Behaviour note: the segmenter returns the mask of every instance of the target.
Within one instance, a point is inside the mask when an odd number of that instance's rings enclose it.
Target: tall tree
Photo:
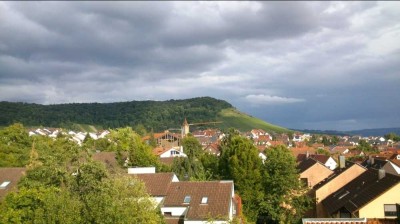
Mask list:
[[[250,140],[240,136],[235,130],[230,130],[222,142],[221,149],[221,154],[219,164],[222,178],[227,179],[234,180],[235,187],[242,199],[244,213],[250,221],[255,221],[259,212],[259,206],[263,197],[264,197],[262,182],[262,162],[258,155],[258,151]]]
[[[263,201],[260,206],[262,212],[273,220],[280,223],[296,223],[302,216],[304,212],[308,210],[311,204],[310,198],[306,195],[305,196],[306,189],[300,180],[298,172],[296,168],[296,163],[295,159],[289,150],[284,146],[277,146],[266,150],[267,159],[263,165],[264,169],[263,183],[264,195]]]
[[[111,151],[120,151],[128,153],[129,162],[128,166],[159,166],[156,156],[152,152],[150,147],[142,141],[141,137],[133,131],[129,126],[125,128],[119,128],[115,130],[111,130],[109,138],[111,142],[110,147]]]

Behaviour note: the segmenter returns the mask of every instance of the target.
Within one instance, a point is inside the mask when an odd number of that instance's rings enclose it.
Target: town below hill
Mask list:
[[[348,135],[352,136],[357,135],[368,137],[369,136],[383,136],[389,133],[394,133],[398,135],[400,135],[400,128],[377,128],[375,129],[365,129],[346,131],[326,130],[319,130],[299,129],[292,129],[295,131],[299,131],[305,133],[328,134],[326,135],[337,135],[344,136]]]
[[[400,136],[393,133],[373,137],[326,135],[296,132],[278,133],[256,128],[244,132],[231,128],[226,131],[214,128],[192,129],[186,118],[180,129],[158,132],[142,129],[134,130],[130,127],[88,132],[82,132],[56,128],[27,128],[17,123],[0,130],[0,223],[6,223],[19,218],[24,222],[38,221],[49,222],[48,217],[59,221],[58,211],[68,215],[69,221],[61,220],[65,223],[99,222],[105,218],[116,224],[120,218],[148,223],[181,223],[194,221],[225,223],[298,223],[303,217],[303,223],[326,223],[327,218],[338,217],[347,218],[346,223],[369,223],[374,220],[384,223],[394,223],[399,210],[400,170]],[[123,202],[128,198],[141,198],[137,202],[130,200]],[[343,221],[333,218],[332,224]],[[40,198],[36,203],[29,198]],[[82,216],[74,216],[78,211]]]

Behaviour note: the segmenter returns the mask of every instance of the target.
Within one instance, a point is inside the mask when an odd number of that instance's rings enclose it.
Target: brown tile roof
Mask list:
[[[146,187],[148,193],[152,196],[165,196],[170,185],[171,184],[175,174],[173,173],[155,173],[151,174],[135,174],[134,176],[143,181]]]
[[[322,163],[323,164],[325,164],[330,157],[331,156],[328,156],[320,154],[311,154],[310,153],[309,158],[312,158]],[[307,157],[307,155],[305,154],[298,154],[297,159],[298,162],[305,160]]]
[[[159,147],[154,148],[152,151],[153,154],[157,156],[159,156],[166,151],[170,149],[163,148],[162,146],[157,146]]]
[[[301,148],[290,148],[290,152],[291,151],[293,156],[297,158],[298,155],[301,154],[306,154],[307,152],[311,154],[315,153],[316,150],[314,148],[310,147],[303,147]]]
[[[188,207],[188,211],[185,217],[190,220],[201,220],[218,217],[222,217],[228,218],[230,205],[231,205],[233,197],[233,181],[209,181],[207,182],[175,182],[170,184],[164,203],[164,207],[173,207],[177,206],[182,207]],[[190,202],[185,204],[184,201],[185,196],[190,196],[191,198]],[[207,203],[203,204],[201,202],[203,197],[207,197],[208,199]]]
[[[5,181],[9,181],[10,183],[4,188],[0,188],[0,201],[11,191],[15,190],[17,186],[17,184],[23,175],[25,175],[26,169],[27,168],[0,168],[0,185],[4,183]]]
[[[339,190],[333,193],[325,199],[322,202],[327,211],[330,215],[336,213],[339,209],[344,208],[348,211],[352,213],[358,210],[371,201],[394,186],[400,183],[400,177],[390,174],[386,173],[385,177],[379,180],[378,174],[379,170],[371,169],[365,172],[344,186]]]

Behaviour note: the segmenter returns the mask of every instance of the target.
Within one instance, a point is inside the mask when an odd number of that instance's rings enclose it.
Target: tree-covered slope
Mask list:
[[[128,126],[135,126],[141,123],[147,130],[162,131],[171,128],[180,128],[185,117],[191,123],[210,121],[224,121],[216,126],[220,128],[226,128],[233,127],[244,131],[253,128],[261,128],[268,129],[280,132],[286,130],[241,113],[235,110],[229,102],[208,97],[200,97],[191,99],[160,101],[137,101],[110,103],[79,103],[47,105],[7,102],[0,102],[0,126],[7,126],[17,122],[24,124],[26,126],[37,126],[70,128],[77,124],[93,125],[97,127],[108,128],[114,128]]]

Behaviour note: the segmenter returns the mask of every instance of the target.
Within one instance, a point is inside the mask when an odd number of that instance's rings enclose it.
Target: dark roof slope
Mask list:
[[[299,173],[302,173],[314,165],[318,163],[317,161],[311,158],[307,158],[309,159],[304,160],[298,164],[297,168],[299,171]]]
[[[391,174],[387,174],[381,179],[378,178],[378,174],[379,170],[371,169],[365,172],[343,187],[339,190],[332,194],[324,200],[322,202],[328,213],[332,214],[338,211],[339,209],[344,208],[352,213],[356,211],[365,205],[369,202],[374,199],[400,182],[400,177]]]
[[[384,158],[380,158],[374,157],[372,158],[370,158],[362,162],[361,165],[367,168],[381,169],[384,165],[385,166],[388,161]]]
[[[233,181],[209,181],[205,182],[172,182],[169,188],[164,203],[164,207],[185,206],[189,207],[186,216],[186,218],[190,220],[203,220],[212,217],[228,217],[230,205],[232,202]],[[184,203],[185,196],[190,196],[190,203]],[[201,203],[203,197],[207,197],[207,203]]]
[[[331,157],[326,155],[320,154],[310,154],[309,156],[308,154],[308,158],[312,158],[322,163],[323,164],[325,164],[328,160]],[[306,160],[307,158],[307,154],[299,154],[297,157],[297,161],[300,162]]]
[[[173,173],[152,173],[150,174],[134,174],[137,178],[143,181],[147,190],[148,193],[152,196],[165,196],[169,187],[172,182],[173,178],[175,174]]]
[[[2,188],[0,188],[0,201],[11,191],[15,189],[17,186],[17,184],[23,175],[25,175],[26,168],[17,168],[13,167],[15,168],[0,168],[0,185],[7,181],[8,182],[10,182],[6,187]]]

